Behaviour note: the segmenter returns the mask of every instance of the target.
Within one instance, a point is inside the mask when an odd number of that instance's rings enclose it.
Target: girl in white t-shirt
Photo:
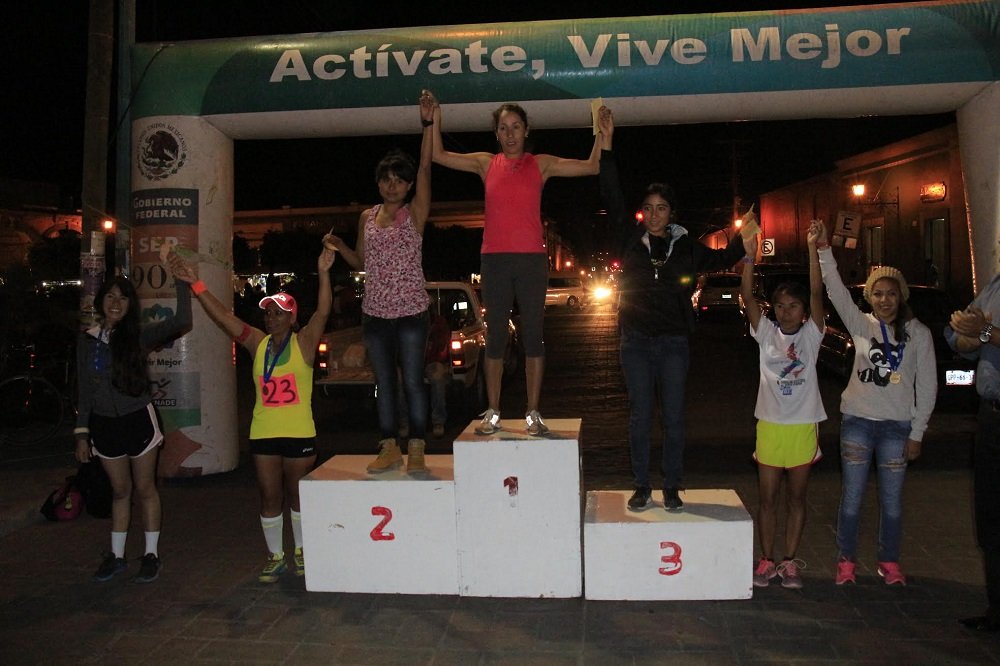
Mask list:
[[[810,467],[822,457],[818,442],[818,422],[826,420],[816,376],[816,362],[825,327],[822,280],[816,246],[818,232],[811,224],[807,239],[810,259],[810,284],[808,289],[799,283],[788,282],[777,286],[771,300],[776,321],[762,317],[759,305],[752,295],[753,266],[752,259],[756,254],[756,235],[745,241],[747,256],[743,259],[741,292],[752,334],[760,348],[760,380],[755,412],[757,418],[755,459],[758,465],[760,503],[756,520],[762,555],[754,571],[753,580],[754,587],[767,587],[772,578],[780,575],[782,587],[797,589],[803,587],[799,569],[805,565],[795,557],[805,523],[805,498]],[[786,494],[787,502],[784,559],[776,567],[772,552],[776,528],[776,505],[783,472],[787,472]]]

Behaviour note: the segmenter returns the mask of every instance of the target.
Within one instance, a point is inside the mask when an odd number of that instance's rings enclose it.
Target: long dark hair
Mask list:
[[[145,357],[140,346],[140,336],[141,324],[139,298],[134,286],[125,276],[117,276],[105,282],[98,291],[95,297],[95,309],[102,320],[107,316],[104,310],[104,297],[116,285],[124,297],[128,299],[128,307],[123,317],[110,332],[109,342],[112,354],[112,385],[127,395],[138,396],[148,390],[149,380]]]

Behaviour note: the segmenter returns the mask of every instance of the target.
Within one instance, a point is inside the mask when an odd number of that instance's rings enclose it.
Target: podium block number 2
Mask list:
[[[370,536],[373,541],[390,541],[395,539],[394,532],[384,532],[383,529],[392,519],[392,512],[389,508],[381,506],[375,506],[370,509],[373,516],[382,516],[382,520],[370,531]]]
[[[671,576],[680,573],[683,565],[681,557],[682,551],[681,547],[677,543],[669,541],[660,542],[660,549],[668,552],[660,558],[662,563],[667,566],[659,567],[658,571],[660,575]]]

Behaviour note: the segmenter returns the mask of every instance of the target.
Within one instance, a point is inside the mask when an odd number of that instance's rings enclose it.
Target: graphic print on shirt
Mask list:
[[[791,395],[794,387],[803,384],[805,380],[798,377],[806,367],[800,359],[794,342],[789,345],[785,355],[791,362],[782,369],[778,376],[778,384],[781,389],[782,395]]]
[[[892,371],[889,358],[899,358],[902,350],[905,346],[905,341],[902,345],[881,342],[873,336],[870,340],[869,358],[874,367],[857,371],[860,382],[873,383],[877,386],[882,387],[889,385]],[[886,348],[886,344],[888,344],[888,352]]]

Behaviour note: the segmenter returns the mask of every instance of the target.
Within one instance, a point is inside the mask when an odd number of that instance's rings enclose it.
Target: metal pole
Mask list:
[[[116,267],[127,276],[131,276],[131,170],[130,157],[131,135],[131,117],[130,104],[132,95],[131,58],[131,48],[135,41],[135,18],[136,4],[135,0],[119,0],[119,21],[117,47],[118,65],[117,97],[118,121],[116,140],[116,175],[115,214],[117,218]]]
[[[105,215],[107,191],[107,149],[113,49],[114,0],[90,0],[88,36],[88,62],[82,180],[81,187],[82,205],[81,277],[83,285],[81,296],[81,323],[87,325],[92,321],[94,314],[93,301],[97,290],[103,281],[105,272],[104,235],[99,226],[100,219]]]

